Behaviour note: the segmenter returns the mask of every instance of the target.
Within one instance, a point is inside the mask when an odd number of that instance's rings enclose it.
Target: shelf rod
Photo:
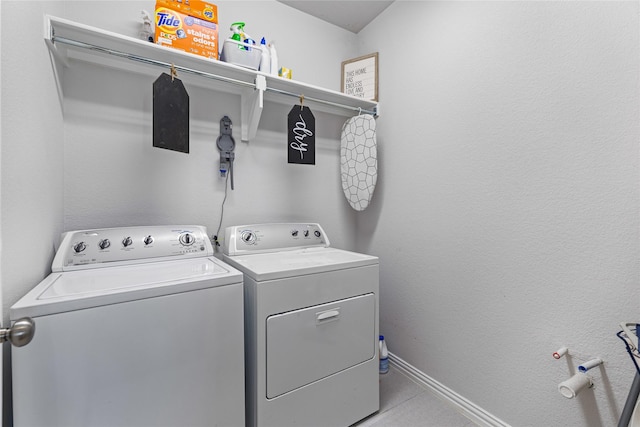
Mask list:
[[[52,35],[51,40],[55,45],[56,42],[76,47],[100,52],[134,61],[165,68],[169,68],[173,65],[176,70],[187,73],[211,79],[246,87],[256,88],[255,82],[248,82],[188,68],[165,62],[147,58],[107,48],[58,36]],[[346,109],[372,115],[377,116],[377,110],[369,110],[312,97],[304,97],[307,100],[323,104]],[[300,98],[302,94],[298,94],[291,92],[270,87],[267,86],[265,90],[271,92],[293,97]]]
[[[127,59],[134,61],[166,68],[171,68],[172,64],[177,71],[192,74],[211,79],[225,82],[241,86],[255,88],[255,82],[248,82],[192,69],[173,64],[151,59],[98,46],[61,37],[53,36],[51,38],[53,43],[57,42],[80,48],[92,50]]]
[[[377,117],[377,110],[369,110],[363,109],[359,107],[350,106],[320,99],[311,97],[304,96],[304,101],[308,100],[319,103],[336,107],[357,111],[362,114],[370,114]],[[298,94],[291,92],[283,90],[272,88],[267,86],[266,89],[267,92],[272,92],[293,97],[300,99],[303,94]]]

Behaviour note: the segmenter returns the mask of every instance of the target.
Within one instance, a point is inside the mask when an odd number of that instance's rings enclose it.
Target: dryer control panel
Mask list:
[[[269,223],[265,224],[257,224],[234,226],[225,229],[225,239],[223,243],[223,254],[232,255],[272,252],[314,247],[329,247],[330,243],[321,226],[317,223]]]
[[[202,226],[186,225],[177,226],[157,226],[112,228],[72,231],[64,233],[52,265],[52,271],[64,271],[120,265],[133,264],[163,260],[199,257],[213,255],[213,248],[208,236],[206,228]]]

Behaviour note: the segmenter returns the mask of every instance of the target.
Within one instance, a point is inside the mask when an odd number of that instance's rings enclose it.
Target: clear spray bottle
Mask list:
[[[243,22],[236,22],[231,25],[230,29],[233,33],[231,37],[231,39],[242,43],[245,37],[244,30],[245,23]],[[243,50],[247,49],[242,44],[238,44],[238,48]]]

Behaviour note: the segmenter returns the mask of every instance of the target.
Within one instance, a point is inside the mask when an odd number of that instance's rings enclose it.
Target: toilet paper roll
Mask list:
[[[559,392],[566,398],[573,398],[585,388],[590,388],[593,384],[590,378],[586,375],[582,373],[577,373],[567,380],[559,384],[558,387]]]

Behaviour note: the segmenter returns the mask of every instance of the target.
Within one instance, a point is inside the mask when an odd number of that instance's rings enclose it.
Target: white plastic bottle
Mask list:
[[[383,335],[379,335],[379,374],[383,374],[387,373],[389,369],[388,352],[385,340]]]
[[[279,71],[278,64],[278,59],[274,41],[269,42],[270,67],[270,74],[275,75],[277,76]]]
[[[266,44],[266,39],[263,37],[260,43],[261,52],[261,59],[259,67],[259,70],[266,73],[271,73],[270,62],[270,53],[268,48]]]

